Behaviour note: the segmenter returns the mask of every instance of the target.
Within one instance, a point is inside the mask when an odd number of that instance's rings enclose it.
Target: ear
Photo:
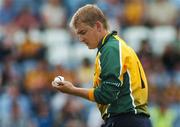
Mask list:
[[[101,22],[97,21],[96,24],[97,31],[100,32],[102,31],[103,26]]]

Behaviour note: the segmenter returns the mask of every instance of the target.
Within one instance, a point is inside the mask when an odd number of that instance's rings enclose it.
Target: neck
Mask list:
[[[102,38],[105,36],[109,33],[107,30],[104,30],[102,34]]]
[[[102,42],[104,38],[108,33],[109,35],[109,33],[106,29],[103,33],[102,31],[101,37],[100,35],[98,43],[98,48],[102,46]]]
[[[107,30],[104,30],[101,34],[99,38],[99,42],[103,40],[102,39],[109,33]]]

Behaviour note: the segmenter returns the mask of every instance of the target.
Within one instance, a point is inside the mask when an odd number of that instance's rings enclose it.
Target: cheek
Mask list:
[[[96,32],[91,32],[90,36],[89,34],[91,40],[94,42],[96,42],[98,36],[97,36]]]
[[[94,34],[92,38],[93,38],[94,43],[97,43],[98,41],[98,35],[96,34]]]
[[[96,37],[94,35],[92,36],[88,36],[88,41],[90,45],[94,45],[96,41]]]
[[[91,37],[89,41],[90,41],[90,44],[92,48],[96,48],[98,44],[98,36],[95,34],[94,33],[92,37],[91,35]]]

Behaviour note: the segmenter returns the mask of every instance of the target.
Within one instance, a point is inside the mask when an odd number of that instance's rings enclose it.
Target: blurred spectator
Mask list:
[[[141,45],[139,50],[138,55],[140,59],[144,57],[147,57],[149,60],[152,56],[153,58],[153,52],[150,44],[148,43],[151,43],[147,40],[142,40]]]
[[[61,113],[58,113],[58,115],[56,119],[54,127],[58,127],[60,126],[64,127],[68,126],[66,127],[70,126],[70,127],[72,126],[68,125],[69,123],[70,121],[71,123],[73,119],[73,121],[76,120],[80,121],[80,123],[85,123],[86,118],[85,115],[88,115],[84,113],[84,107],[80,101],[79,101],[75,98],[71,96],[70,95],[66,102],[61,111],[58,111]]]
[[[50,87],[49,76],[48,78],[49,74],[49,71],[48,64],[46,60],[39,60],[35,68],[31,70],[30,70],[26,73],[24,82],[25,88],[28,92],[37,91],[35,90],[40,90],[41,92],[45,90],[45,91]]]
[[[9,83],[13,83],[20,82],[21,78],[20,69],[18,69],[18,67],[16,65],[15,61],[14,61],[11,59],[7,60],[5,60],[3,64],[2,75],[2,85],[3,87],[9,84]]]
[[[139,52],[137,54],[143,66],[144,67],[148,82],[150,86],[149,86],[150,88],[152,84],[150,84],[151,82],[149,80],[149,75],[151,75],[153,70],[152,69],[153,65],[152,64],[152,60],[154,56],[153,52],[148,40],[142,40]],[[152,94],[148,95],[151,96],[151,95]],[[153,91],[152,92],[153,94]]]
[[[154,54],[161,56],[163,53],[167,45],[173,45],[174,38],[176,37],[176,29],[172,26],[157,26],[151,29],[151,34],[149,34],[149,39],[151,43],[150,43],[152,47]]]
[[[177,99],[178,100],[176,96],[178,93],[177,89],[178,90],[177,84],[176,84],[172,81],[167,87],[163,89],[163,93],[162,93],[164,98],[165,98],[167,103],[168,103],[169,108],[171,108],[172,105],[176,103],[176,100],[178,103]],[[160,92],[162,91],[160,90],[159,90]]]
[[[151,4],[146,4],[148,5],[147,10],[147,20],[152,26],[163,25],[173,25],[175,24],[177,15],[178,15],[176,6],[175,6],[167,0],[154,0],[156,1],[149,3]]]
[[[3,4],[1,8],[0,6],[0,26],[7,25],[9,25],[14,19],[16,15],[16,12],[14,7],[13,0],[3,0]]]
[[[53,95],[52,94],[50,105],[51,103],[51,108],[53,115],[54,119],[55,118],[58,116],[60,115],[56,113],[63,110],[62,109],[64,106],[67,100],[68,96],[67,94],[63,94],[63,93],[58,92],[56,93]]]
[[[0,61],[2,61],[2,62],[6,60],[7,58],[12,57],[13,49],[12,45],[8,42],[7,42],[3,39],[1,40],[0,41],[0,46],[1,44],[0,49]]]
[[[124,25],[127,26],[137,25],[144,24],[145,10],[146,6],[145,8],[144,0],[125,0],[123,15],[124,21]]]
[[[152,84],[148,85],[150,86],[149,89],[149,106],[151,107],[156,106],[156,105],[158,101],[158,90],[157,86],[156,86]]]
[[[162,57],[163,64],[165,65],[166,69],[170,71],[171,69],[172,71],[174,67],[180,57],[178,57],[178,52],[177,54],[176,49],[175,51],[173,45],[167,45],[163,54]]]
[[[11,124],[16,121],[12,121],[16,119],[15,117],[19,117],[17,121],[15,122],[21,122],[18,124],[22,124],[20,123],[25,121],[21,120],[23,121],[19,120],[23,117],[24,119],[29,118],[31,114],[30,103],[30,102],[27,96],[22,94],[20,91],[18,84],[14,84],[12,83],[8,85],[7,86],[6,91],[3,93],[0,99],[0,117],[1,121],[0,126],[3,127],[7,127],[6,124]],[[27,122],[26,125],[28,125]],[[16,114],[19,113],[21,114]],[[11,122],[10,119],[12,120]]]
[[[21,13],[22,10],[25,10],[23,9],[27,7],[32,11],[33,15],[37,15],[39,10],[38,11],[39,4],[42,4],[42,1],[45,1],[43,0],[13,0],[14,2],[15,9],[17,13]]]
[[[179,61],[176,62],[173,69],[173,74],[174,72],[173,76],[173,80],[179,87],[180,85],[180,58]]]
[[[32,12],[31,8],[28,6],[27,6],[23,8],[17,16],[15,20],[15,22],[18,28],[19,27],[21,29],[30,29],[39,27],[39,22],[37,18]]]
[[[61,0],[47,0],[47,2],[45,2],[41,9],[41,13],[43,22],[46,28],[64,28],[66,25],[66,18],[67,20],[66,13],[66,8],[64,8],[63,3],[63,1]]]
[[[152,73],[148,75],[149,83],[152,85],[157,85],[155,86],[162,89],[166,87],[170,84],[171,79],[169,74],[166,70],[163,64],[160,59],[156,58],[158,59],[153,59],[153,63],[152,67],[153,71],[151,71]]]
[[[78,78],[81,85],[82,83],[82,87],[89,87],[93,84],[91,82],[93,78],[92,75],[93,77],[93,70],[92,65],[89,59],[88,58],[84,58],[80,67],[79,69],[78,67]]]
[[[19,61],[23,61],[31,59],[40,59],[44,58],[45,53],[46,49],[45,49],[44,45],[40,44],[42,43],[35,42],[31,39],[28,32],[27,31],[25,35],[25,39],[22,43],[21,41],[21,45],[18,46],[18,59]]]
[[[176,118],[176,114],[174,110],[170,109],[169,104],[170,104],[167,98],[166,98],[167,96],[165,92],[157,94],[162,96],[158,96],[158,105],[151,108],[150,111],[153,127],[173,127],[173,124]]]
[[[14,101],[13,103],[12,101],[12,106],[10,118],[6,119],[2,125],[2,127],[32,127],[32,124],[27,117],[28,116],[23,116],[22,112],[20,111],[20,107],[16,101]]]
[[[52,115],[48,101],[47,102],[44,98],[40,98],[40,100],[38,100],[38,102],[36,106],[36,113],[34,117],[34,122],[36,126],[37,127],[52,127],[53,125],[53,119]]]

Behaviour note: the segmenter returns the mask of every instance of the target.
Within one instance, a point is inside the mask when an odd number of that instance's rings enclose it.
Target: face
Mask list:
[[[97,46],[100,40],[100,35],[99,37],[100,33],[99,28],[97,26],[97,24],[96,24],[92,27],[86,24],[82,23],[80,24],[79,24],[75,30],[76,34],[81,42],[87,45],[89,49],[93,49],[98,47]]]

